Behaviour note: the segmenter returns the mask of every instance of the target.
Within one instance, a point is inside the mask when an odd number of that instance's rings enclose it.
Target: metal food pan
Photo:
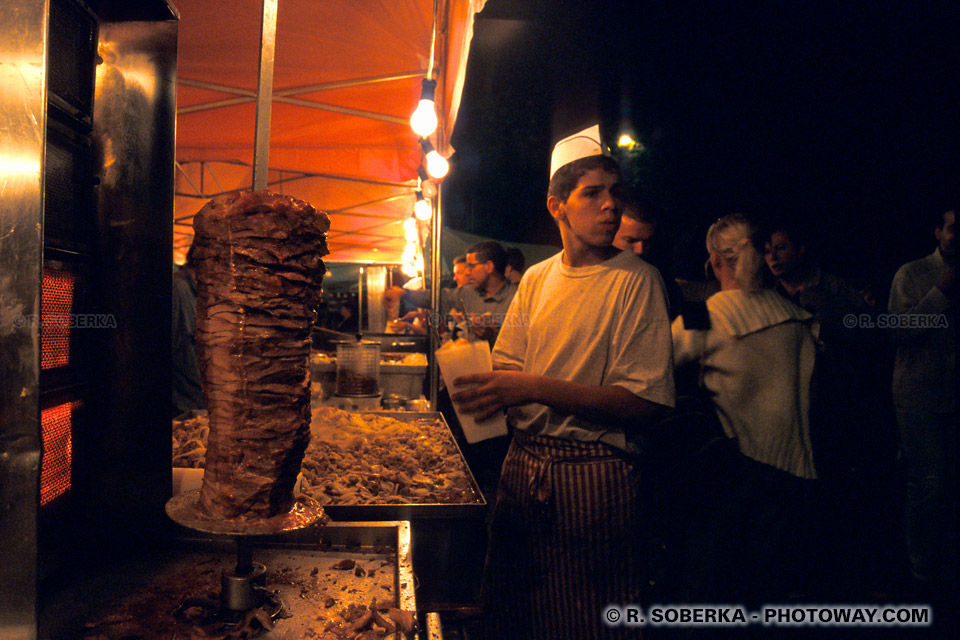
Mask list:
[[[331,518],[337,521],[394,521],[436,518],[484,518],[486,511],[486,502],[458,444],[442,414],[438,412],[402,412],[369,412],[376,415],[388,417],[404,422],[419,420],[440,421],[446,433],[453,443],[466,474],[471,487],[477,496],[477,500],[465,503],[421,503],[348,505],[324,504],[324,509]],[[208,415],[206,410],[190,410],[176,417],[174,421],[184,421],[191,418]],[[173,474],[182,473],[188,469],[175,468]]]
[[[188,410],[180,414],[172,419],[174,421],[180,421],[182,422],[192,418],[201,417],[207,417],[208,413],[206,409],[197,409],[193,410]]]
[[[325,512],[335,520],[369,521],[382,520],[408,520],[411,524],[413,543],[413,565],[418,584],[418,602],[423,610],[432,611],[457,609],[474,606],[479,599],[479,587],[486,548],[486,519],[487,505],[474,477],[443,415],[438,412],[371,412],[403,421],[423,419],[440,420],[456,448],[478,500],[470,503],[416,504],[404,504],[324,505]]]
[[[441,412],[369,412],[377,415],[391,418],[404,422],[412,422],[418,420],[440,420],[446,433],[453,443],[470,483],[477,497],[476,501],[465,503],[423,503],[338,505],[334,503],[325,504],[324,509],[329,516],[335,520],[354,521],[405,520],[416,521],[428,519],[484,519],[487,507],[485,500],[460,448]]]
[[[420,420],[440,420],[448,437],[452,440],[477,499],[467,503],[422,503],[346,505],[324,504],[324,511],[336,522],[351,522],[410,521],[414,540],[413,563],[420,586],[419,591],[421,603],[432,609],[458,608],[462,605],[470,606],[476,601],[486,545],[485,519],[487,511],[487,504],[455,438],[442,414],[438,412],[371,412],[377,415],[393,418],[405,422]],[[188,412],[179,418],[193,417],[196,412]]]

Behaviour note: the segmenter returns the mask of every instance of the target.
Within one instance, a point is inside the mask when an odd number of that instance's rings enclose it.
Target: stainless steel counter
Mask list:
[[[271,537],[258,537],[254,543],[253,560],[266,566],[267,590],[278,594],[289,617],[278,618],[275,628],[257,637],[269,640],[296,640],[325,637],[323,629],[329,622],[344,623],[343,613],[351,606],[365,607],[373,601],[408,611],[416,611],[409,522],[342,522],[332,523],[320,530],[312,528]],[[132,633],[147,640],[178,640],[189,637],[174,611],[192,598],[217,597],[222,569],[231,568],[237,559],[235,541],[220,537],[194,537],[193,533],[183,529],[185,537],[145,558],[130,559],[105,566],[46,597],[41,614],[41,639],[64,640],[123,637]],[[342,560],[351,560],[364,571],[333,569]],[[398,632],[387,637],[403,638]]]

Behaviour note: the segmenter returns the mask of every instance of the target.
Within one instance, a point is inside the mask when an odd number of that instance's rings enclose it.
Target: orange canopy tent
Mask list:
[[[443,155],[450,155],[449,137],[456,120],[475,14],[483,8],[483,0],[277,0],[275,54],[269,138],[268,189],[303,199],[330,214],[329,261],[398,264],[405,244],[402,222],[412,214],[422,154],[417,135],[410,129],[409,118],[420,98],[421,82],[431,70],[438,84],[435,98],[440,125],[430,140]],[[234,0],[228,4],[203,0],[174,0],[180,12],[177,93],[176,195],[174,217],[174,260],[180,263],[192,239],[192,217],[213,195],[252,186],[263,8],[262,0]]]

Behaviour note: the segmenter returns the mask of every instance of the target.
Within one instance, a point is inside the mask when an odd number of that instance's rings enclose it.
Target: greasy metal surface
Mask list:
[[[96,547],[140,546],[159,536],[168,525],[162,508],[171,493],[169,461],[171,384],[170,325],[177,49],[177,23],[163,0],[133,3],[114,0],[98,3],[102,9],[121,4],[126,21],[100,23],[98,52],[103,61],[97,68],[92,136],[98,153],[100,184],[97,191],[96,268],[90,281],[98,311],[110,315],[115,328],[94,332],[88,337],[97,356],[90,377],[90,428],[76,437],[74,448],[80,514],[74,527]],[[149,21],[167,9],[168,20]]]
[[[0,23],[0,172],[0,559],[0,638],[30,640],[36,638],[37,529],[40,444],[38,384],[40,360],[38,315],[40,310],[42,193],[41,185],[46,96],[44,79],[47,5],[41,0],[11,0],[3,2],[3,19]]]
[[[431,612],[426,614],[426,631],[427,635],[426,640],[443,640],[442,627],[440,616],[440,614],[436,612]]]
[[[474,602],[485,549],[485,526],[486,506],[476,482],[458,449],[462,464],[478,499],[470,503],[388,504],[344,505],[326,504],[323,510],[335,521],[360,521],[409,520],[412,524],[414,537],[418,540],[414,553],[419,581],[421,601],[433,606],[456,607]],[[407,422],[422,420],[440,420],[455,446],[456,441],[439,412],[376,412],[374,413]],[[187,412],[181,418],[194,415]]]
[[[304,528],[320,522],[324,519],[324,510],[314,499],[304,495],[296,496],[294,504],[289,512],[265,519],[218,519],[210,517],[200,506],[199,499],[200,489],[173,496],[165,505],[166,514],[173,520],[180,525],[206,533],[240,536],[277,534]]]
[[[37,637],[38,575],[48,556],[46,548],[38,548],[40,433],[40,374],[39,325],[43,237],[43,188],[48,98],[47,34],[51,3],[43,0],[11,0],[3,3],[3,19],[0,23],[0,334],[0,604],[0,638],[32,640]],[[79,510],[91,518],[89,531],[114,531],[113,525],[125,519],[149,530],[150,518],[140,518],[151,495],[164,497],[163,479],[169,478],[166,425],[157,419],[166,408],[153,400],[159,393],[169,403],[169,387],[164,391],[162,336],[169,335],[169,293],[164,301],[163,282],[169,282],[171,234],[162,233],[172,217],[173,114],[176,55],[176,24],[145,33],[138,50],[129,40],[116,40],[130,55],[143,57],[145,76],[129,74],[138,85],[146,78],[160,77],[143,102],[122,101],[130,95],[97,95],[95,102],[105,113],[137,116],[126,132],[138,129],[147,132],[120,139],[115,122],[101,117],[100,142],[110,139],[110,152],[99,159],[112,168],[101,177],[122,176],[110,184],[109,202],[122,203],[144,223],[139,227],[114,225],[115,217],[99,229],[101,245],[115,249],[137,290],[117,294],[135,308],[131,315],[113,318],[126,331],[117,344],[135,345],[135,367],[87,372],[102,383],[101,398],[134,379],[146,387],[147,397],[135,392],[126,397],[128,406],[144,406],[143,420],[118,421],[113,414],[105,419],[115,430],[104,429],[104,419],[73,438],[74,494],[80,493],[110,514]],[[142,464],[138,452],[156,450],[159,483],[137,481]],[[72,520],[67,539],[78,547],[85,537],[82,519]],[[115,459],[131,471],[128,477],[106,475]],[[115,500],[115,492],[98,489],[125,485],[130,499]],[[155,274],[149,269],[150,261],[138,258],[155,250]],[[109,359],[104,341],[97,352],[102,362]],[[136,2],[140,11],[165,2]],[[104,0],[97,3],[102,9],[124,0]],[[160,446],[144,445],[136,439],[156,439]],[[132,163],[128,148],[138,149],[137,161]],[[112,330],[90,331],[102,339]],[[155,365],[143,371],[139,364],[145,360]],[[128,330],[140,327],[145,339]],[[97,284],[103,289],[110,278],[101,278]],[[163,208],[163,197],[151,197],[166,192],[167,207]],[[161,178],[166,164],[170,179]],[[135,248],[150,245],[143,254]],[[162,55],[153,55],[166,44]],[[120,259],[111,266],[119,270]]]
[[[257,637],[269,640],[300,640],[318,634],[329,620],[341,620],[340,612],[350,604],[368,605],[374,597],[381,603],[391,603],[401,609],[416,611],[410,553],[411,545],[409,524],[404,522],[337,523],[323,529],[322,540],[313,529],[260,539],[252,553],[256,561],[266,566],[267,590],[277,591],[291,617],[280,619],[274,630]],[[42,636],[59,640],[78,640],[94,629],[116,633],[122,624],[140,625],[141,639],[171,639],[170,613],[187,598],[201,593],[216,594],[222,570],[233,566],[235,549],[229,541],[210,539],[187,539],[128,563],[105,567],[100,573],[83,576],[81,581],[52,595],[44,610]],[[333,565],[348,558],[365,568],[365,575],[333,569]],[[327,607],[329,598],[335,601]]]
[[[260,606],[263,602],[263,594],[261,588],[266,589],[266,566],[260,563],[251,563],[252,571],[239,576],[236,570],[224,569],[221,576],[221,584],[220,601],[223,607],[235,611],[246,611]]]
[[[413,611],[417,609],[417,603],[414,588],[413,558],[412,554],[413,534],[410,521],[375,521],[373,522],[331,522],[323,530],[323,543],[338,547],[374,547],[388,545],[396,545],[397,553],[398,608]],[[284,534],[283,539],[288,547],[295,548],[313,535],[310,529]]]

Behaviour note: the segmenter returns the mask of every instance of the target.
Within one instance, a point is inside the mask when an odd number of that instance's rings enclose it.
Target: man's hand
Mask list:
[[[495,323],[492,315],[488,312],[481,315],[470,315],[470,327],[471,331],[477,338],[490,341],[496,338],[499,329],[499,325]]]
[[[383,295],[385,300],[389,303],[398,303],[403,296],[406,291],[400,287],[392,286],[384,291]]]
[[[518,371],[495,371],[487,373],[473,374],[459,377],[454,380],[455,391],[451,394],[451,398],[463,413],[477,416],[478,421],[482,421],[496,414],[499,410],[533,401],[532,388],[538,376]]]
[[[386,323],[385,333],[392,334],[407,334],[411,333],[413,329],[413,325],[398,318],[390,321]]]

